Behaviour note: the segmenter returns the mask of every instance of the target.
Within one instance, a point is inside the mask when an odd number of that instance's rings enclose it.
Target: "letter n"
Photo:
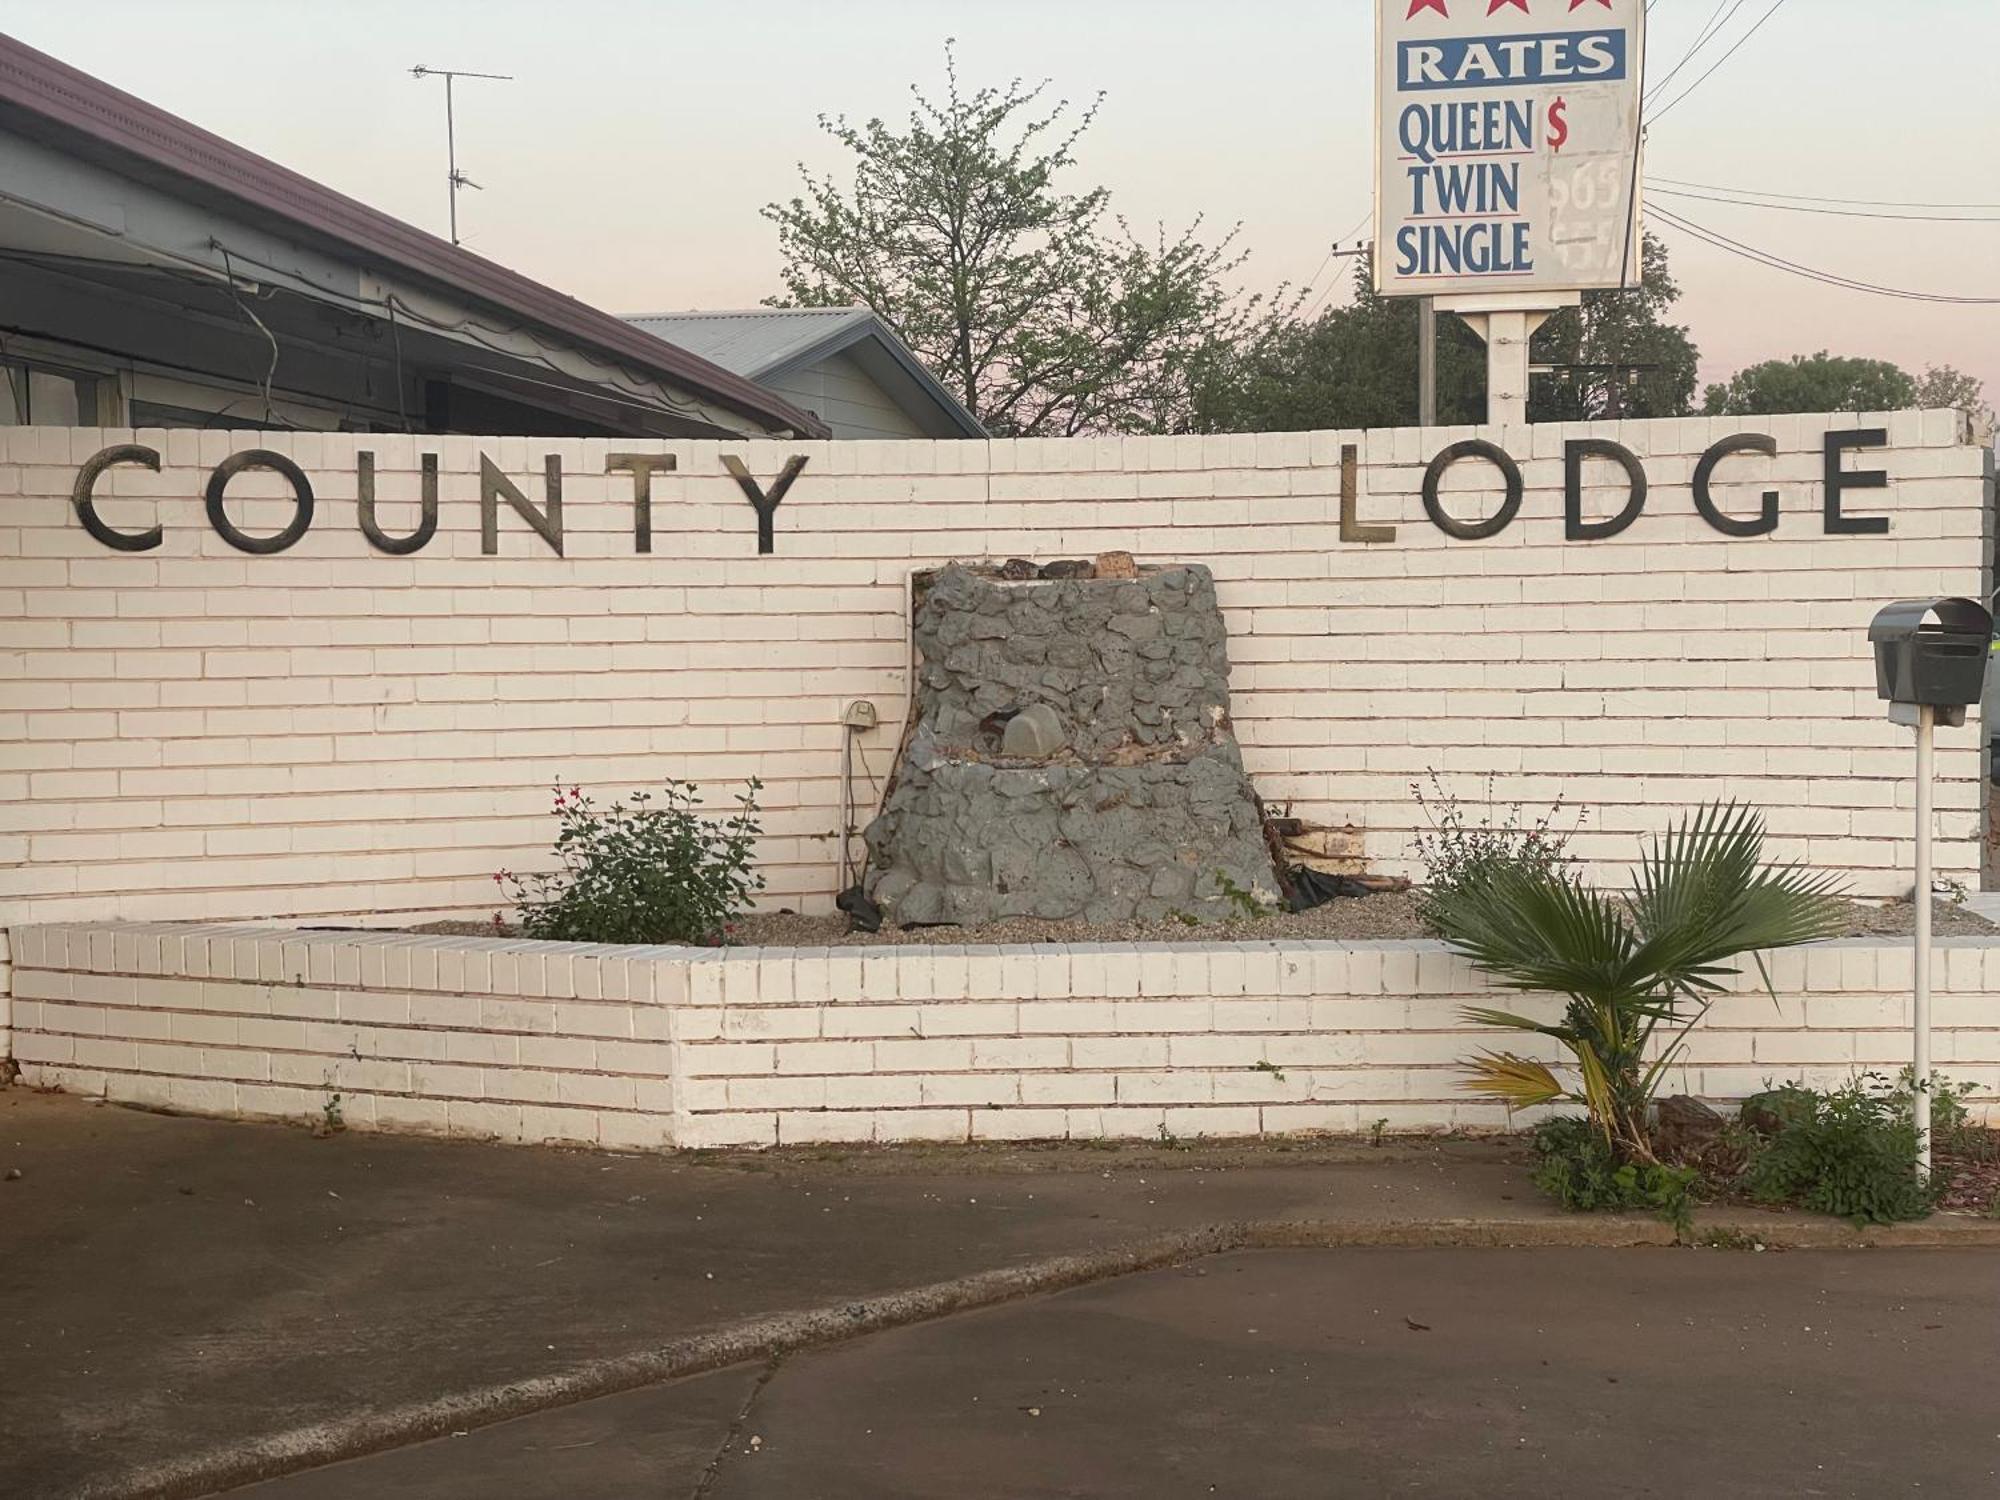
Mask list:
[[[545,456],[545,510],[536,509],[509,477],[499,470],[485,454],[480,459],[482,554],[494,556],[498,551],[498,501],[504,497],[510,505],[549,545],[558,556],[563,555],[562,478],[560,456],[553,454]]]

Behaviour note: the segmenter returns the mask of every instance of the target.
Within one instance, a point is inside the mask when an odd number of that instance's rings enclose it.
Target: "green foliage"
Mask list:
[[[1297,318],[1293,308],[1275,306],[1226,352],[1209,363],[1196,393],[1194,428],[1206,432],[1380,428],[1413,425],[1417,416],[1418,309],[1414,298],[1382,298],[1374,292],[1368,257],[1357,259],[1351,304],[1333,307],[1311,319]],[[1460,319],[1438,318],[1438,404],[1441,423],[1468,424],[1484,421],[1486,357],[1483,344]]]
[[[1274,908],[1259,898],[1256,892],[1239,884],[1226,871],[1218,870],[1215,876],[1220,896],[1234,907],[1242,919],[1253,920],[1269,915]]]
[[[1538,1160],[1531,1177],[1537,1187],[1572,1212],[1651,1211],[1670,1221],[1684,1238],[1691,1228],[1693,1191],[1698,1175],[1695,1169],[1623,1160],[1606,1139],[1585,1120],[1573,1117],[1548,1120],[1538,1126],[1531,1141]]]
[[[1974,441],[1983,444],[1991,441],[1996,423],[1996,412],[1986,397],[1983,381],[1949,366],[1930,366],[1916,382],[1916,405],[1927,410],[1956,409],[1966,414],[1972,424]]]
[[[1229,351],[1212,362],[1196,395],[1195,427],[1203,432],[1405,426],[1417,421],[1418,307],[1414,298],[1383,298],[1374,291],[1370,258],[1357,257],[1351,302],[1306,320],[1296,316],[1296,307],[1279,303],[1250,325]],[[1529,393],[1531,421],[1579,420],[1616,413],[1637,417],[1685,415],[1692,407],[1698,355],[1686,328],[1665,321],[1679,294],[1662,241],[1646,238],[1642,286],[1630,290],[1586,292],[1581,307],[1556,313],[1535,337],[1536,361],[1561,365],[1648,366],[1627,383],[1606,369],[1572,372],[1568,379],[1537,376]],[[1444,425],[1484,422],[1487,357],[1484,344],[1461,319],[1438,317],[1438,416]]]
[[[1934,1188],[1917,1177],[1916,1135],[1908,1094],[1901,1101],[1872,1074],[1831,1092],[1813,1093],[1811,1113],[1790,1119],[1750,1164],[1744,1182],[1753,1197],[1765,1202],[1791,1204],[1861,1223],[1887,1223],[1924,1218],[1934,1206]]]
[[[852,159],[848,182],[802,170],[804,194],[762,210],[777,229],[785,293],[772,304],[814,307],[866,304],[894,328],[922,361],[995,435],[1065,435],[1106,431],[1187,431],[1194,384],[1220,348],[1232,342],[1260,304],[1226,284],[1244,260],[1233,230],[1214,245],[1199,239],[1200,219],[1180,235],[1137,235],[1110,211],[1106,188],[1072,191],[1066,184],[1104,95],[1072,117],[1067,101],[1042,102],[1048,83],[962,90],[949,42],[944,97],[935,100],[916,89],[906,125],[821,116],[820,126]]]
[[[1586,817],[1579,809],[1574,827],[1557,829],[1565,808],[1561,798],[1530,824],[1517,801],[1502,811],[1494,801],[1494,777],[1487,778],[1483,813],[1478,816],[1445,787],[1434,770],[1428,773],[1428,792],[1423,782],[1411,782],[1411,792],[1430,827],[1414,836],[1411,848],[1426,874],[1417,902],[1418,915],[1437,933],[1444,935],[1433,909],[1450,903],[1466,884],[1503,865],[1516,866],[1535,874],[1556,875],[1571,868],[1566,848]]]
[[[1685,415],[1691,412],[1696,391],[1699,354],[1686,326],[1667,321],[1681,290],[1671,274],[1667,249],[1663,241],[1647,234],[1643,242],[1641,283],[1630,290],[1585,291],[1580,306],[1557,311],[1533,338],[1534,362],[1558,367],[1552,374],[1536,377],[1531,387],[1530,420],[1537,422],[1592,420],[1607,417],[1654,418]]]
[[[519,875],[503,871],[494,879],[512,887],[526,937],[567,941],[651,944],[704,944],[721,942],[764,879],[750,868],[759,827],[755,800],[762,784],[753,777],[735,815],[714,818],[695,811],[697,787],[668,779],[658,800],[642,790],[602,811],[577,788],[555,787],[557,871]]]
[[[1779,1087],[1768,1089],[1744,1099],[1739,1106],[1739,1119],[1761,1137],[1771,1137],[1792,1125],[1811,1118],[1818,1107],[1819,1093],[1800,1084],[1788,1083]]]
[[[1471,1006],[1464,1013],[1472,1022],[1545,1037],[1568,1053],[1577,1081],[1568,1085],[1544,1062],[1500,1051],[1470,1059],[1466,1089],[1520,1108],[1566,1100],[1584,1105],[1592,1124],[1619,1160],[1652,1163],[1650,1105],[1661,1080],[1742,955],[1821,940],[1842,931],[1847,916],[1832,879],[1762,862],[1763,819],[1737,804],[1713,804],[1690,815],[1645,848],[1630,891],[1621,902],[1584,886],[1573,874],[1515,863],[1496,863],[1434,907],[1432,918],[1445,940],[1501,988],[1567,996],[1561,1020],[1552,1023],[1497,1009]]]
[[[1823,350],[1814,355],[1767,361],[1741,370],[1725,385],[1709,385],[1703,406],[1707,415],[1749,416],[1805,412],[1878,412],[1909,408],[1917,404],[1917,384],[1907,372],[1887,361],[1832,356]]]

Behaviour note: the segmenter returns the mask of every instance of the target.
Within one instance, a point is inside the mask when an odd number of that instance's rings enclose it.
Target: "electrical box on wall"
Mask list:
[[[867,700],[855,700],[848,705],[844,713],[843,722],[848,729],[858,731],[871,730],[878,727],[879,721],[878,711],[873,703]]]

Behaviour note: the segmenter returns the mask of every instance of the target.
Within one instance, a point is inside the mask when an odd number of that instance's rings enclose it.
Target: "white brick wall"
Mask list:
[[[1465,963],[1423,942],[1047,946],[976,956],[957,948],[684,950],[160,924],[106,924],[17,930],[16,1052],[28,1084],[202,1113],[316,1120],[336,1093],[346,1122],[361,1127],[640,1148],[871,1141],[1244,1135],[1508,1124],[1505,1111],[1460,1092],[1461,1060],[1496,1038],[1461,1021],[1463,1005],[1494,1002]],[[1739,982],[1696,1030],[1669,1087],[1726,1102],[1788,1078],[1835,1084],[1866,1068],[1892,1075],[1909,1057],[1909,948],[1856,940],[1771,956],[1775,1003],[1753,977]],[[1974,1088],[1989,1115],[2000,1100],[2000,941],[1942,940],[1933,1049],[1941,1071]],[[1553,1000],[1506,996],[1508,1008],[1555,1011]]]
[[[1864,627],[1880,600],[1983,588],[1981,460],[1949,414],[1673,421],[1489,430],[1523,465],[1527,499],[1513,527],[1488,542],[1452,542],[1423,517],[1418,489],[1427,459],[1470,430],[1118,439],[728,445],[766,480],[795,452],[810,460],[777,514],[775,556],[755,555],[755,516],[720,463],[721,445],[268,433],[0,429],[0,922],[308,917],[491,911],[494,871],[547,857],[547,787],[557,777],[614,795],[673,774],[725,796],[753,773],[765,781],[769,902],[825,909],[837,882],[839,718],[849,699],[874,699],[884,721],[860,746],[877,779],[891,761],[906,683],[908,572],[955,556],[1084,556],[1109,547],[1212,565],[1230,625],[1237,727],[1261,791],[1314,820],[1358,826],[1376,868],[1407,869],[1412,782],[1433,766],[1464,792],[1496,774],[1500,798],[1589,806],[1580,854],[1617,864],[1674,809],[1729,794],[1766,807],[1781,853],[1849,872],[1864,893],[1892,892],[1909,863],[1907,741],[1875,704]],[[208,529],[200,498],[210,465],[252,446],[288,453],[310,474],[319,503],[312,531],[284,555],[246,556]],[[1653,489],[1645,516],[1608,542],[1562,540],[1562,442],[1583,434],[1614,437],[1644,456]],[[1767,486],[1782,490],[1783,522],[1774,537],[1729,540],[1696,518],[1688,487],[1696,454],[1744,427],[1772,434],[1779,457],[1730,459],[1718,503],[1746,514]],[[477,472],[486,453],[539,504],[545,453],[564,467],[567,557],[556,557],[503,507],[500,556],[480,556]],[[1850,456],[1849,468],[1887,468],[1894,489],[1851,494],[1850,509],[1893,518],[1888,537],[1822,535],[1820,474],[1826,428],[1886,426],[1892,446]],[[137,439],[162,451],[163,473],[119,466],[99,480],[99,508],[112,526],[166,528],[158,551],[112,552],[83,532],[68,501],[78,463],[107,444]],[[420,454],[440,455],[439,534],[412,557],[372,552],[356,526],[356,451],[375,454],[384,527],[413,524]],[[1977,868],[1978,732],[1941,737],[1940,867],[1964,876]],[[671,448],[679,471],[653,476],[653,554],[633,555],[631,478],[604,472],[608,451]],[[1388,545],[1339,541],[1339,454],[1361,447],[1361,519],[1401,528]],[[238,523],[268,533],[290,514],[272,475],[250,471],[229,486]],[[1445,487],[1466,516],[1491,503],[1492,471],[1475,460],[1455,468]]]

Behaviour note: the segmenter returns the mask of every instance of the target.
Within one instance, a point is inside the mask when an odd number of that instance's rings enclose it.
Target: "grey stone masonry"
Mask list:
[[[1243,899],[1274,903],[1277,885],[1255,804],[1229,721],[1227,638],[1209,570],[1199,565],[1148,568],[1135,581],[1067,577],[1018,580],[955,564],[934,575],[920,594],[914,633],[920,659],[914,723],[881,816],[868,826],[868,892],[894,924],[971,924],[1017,916],[1099,922],[1184,916],[1198,923],[1241,914]]]

